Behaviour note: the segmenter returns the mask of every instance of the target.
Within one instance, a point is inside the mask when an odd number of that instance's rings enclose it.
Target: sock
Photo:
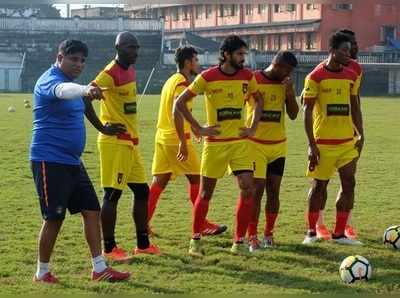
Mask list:
[[[115,238],[113,237],[114,238],[104,239],[104,252],[106,253],[110,253],[116,245]]]
[[[255,237],[257,237],[258,231],[257,232],[258,222],[256,221],[251,221],[248,226],[247,232],[248,234],[249,239]]]
[[[316,224],[318,220],[319,216],[319,211],[315,212],[309,212],[308,214],[308,218],[309,230],[315,232],[316,230]]]
[[[190,199],[193,205],[195,204],[199,191],[200,185],[198,184],[189,184],[188,190],[189,192]]]
[[[246,232],[248,228],[249,223],[250,223],[253,210],[252,210],[254,205],[253,202],[253,198],[251,197],[245,199],[241,197],[240,197],[237,202],[236,217],[236,226],[234,240],[236,242],[242,242],[246,234]]]
[[[268,213],[267,211],[266,216],[266,222],[265,227],[264,236],[268,237],[273,235],[273,231],[278,214],[279,213]]]
[[[145,249],[149,247],[150,246],[149,235],[148,237],[148,232],[147,230],[145,231],[136,231],[137,243],[137,247],[140,249]]]
[[[193,239],[200,239],[202,230],[204,223],[206,217],[208,212],[209,206],[209,200],[203,199],[202,199],[198,196],[194,205],[192,216],[193,218],[192,233],[193,231]]]
[[[93,271],[97,273],[103,272],[106,268],[107,270],[107,265],[106,265],[104,257],[101,255],[98,256],[93,258],[92,257],[92,261]]]
[[[336,218],[336,223],[334,233],[337,236],[343,235],[345,231],[345,228],[349,214],[349,212],[341,211],[337,211]]]
[[[45,263],[38,261],[37,266],[36,278],[41,279],[45,274],[49,272],[49,263]]]
[[[351,225],[352,213],[352,209],[351,211],[350,209],[349,214],[346,225]]]
[[[152,183],[150,187],[149,193],[148,208],[148,222],[150,222],[153,216],[158,202],[161,194],[163,190],[157,183]]]

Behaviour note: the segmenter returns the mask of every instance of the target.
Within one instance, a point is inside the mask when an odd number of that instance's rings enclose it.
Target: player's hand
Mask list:
[[[239,129],[241,130],[239,134],[239,136],[245,138],[250,137],[255,135],[256,130],[252,128],[242,127]]]
[[[287,76],[284,80],[283,78],[282,84],[286,87],[289,88],[293,87],[293,80],[291,76]]]
[[[310,171],[314,171],[315,167],[319,164],[320,157],[320,153],[319,149],[316,144],[310,144],[309,146],[308,153],[309,165],[309,169]]]
[[[193,138],[195,142],[199,144],[199,142],[200,144],[202,140],[202,136],[199,134],[198,133],[198,129],[197,131],[192,127],[191,129],[193,134]]]
[[[118,123],[110,124],[112,123],[106,123],[103,127],[102,131],[101,131],[103,134],[111,136],[120,134],[126,132],[126,128],[125,125]]]
[[[194,130],[195,135],[197,135],[201,137],[211,137],[216,136],[220,134],[220,132],[217,128],[221,127],[219,126],[221,125],[214,125],[212,126],[202,126],[197,129]]]
[[[355,148],[356,148],[359,154],[359,156],[360,156],[363,149],[364,143],[364,138],[363,136],[359,136],[355,144]]]
[[[85,97],[91,100],[101,100],[103,97],[102,89],[96,86],[89,85],[86,91],[86,95],[83,97]]]
[[[186,161],[188,157],[188,153],[187,144],[186,142],[180,142],[177,156],[177,160],[181,162]]]

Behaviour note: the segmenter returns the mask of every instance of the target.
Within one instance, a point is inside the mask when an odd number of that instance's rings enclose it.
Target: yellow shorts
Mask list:
[[[307,166],[307,176],[313,178],[320,180],[329,180],[334,174],[337,170],[350,163],[355,159],[359,157],[359,154],[357,150],[354,146],[353,141],[351,144],[337,145],[318,145],[320,152],[320,160],[318,164],[313,171],[310,171]]]
[[[152,175],[172,173],[171,177],[173,180],[176,176],[185,175],[200,175],[200,162],[198,154],[193,144],[188,142],[188,159],[183,162],[177,161],[177,154],[179,149],[179,145],[167,145],[159,143],[155,143],[155,152],[153,157],[152,170]]]
[[[269,164],[282,157],[286,157],[287,153],[287,143],[285,142],[277,144],[262,144],[249,140],[250,145],[251,149],[251,156],[253,160],[254,166],[254,178],[266,179],[267,168],[268,164]]]
[[[250,154],[250,147],[248,141],[244,140],[244,141],[235,142],[220,144],[211,144],[205,143],[203,148],[201,164],[201,175],[210,178],[219,178],[223,177],[228,168],[233,172],[237,171],[248,170],[253,171],[253,163]]]
[[[134,146],[109,143],[98,143],[98,148],[100,155],[100,162],[101,184],[102,188],[113,188],[123,190],[128,183],[147,183],[146,178],[143,160],[137,146]]]

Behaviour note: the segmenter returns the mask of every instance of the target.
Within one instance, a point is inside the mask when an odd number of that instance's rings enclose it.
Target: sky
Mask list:
[[[67,12],[66,5],[64,4],[54,4],[53,6],[60,10],[61,16],[63,17],[67,17]],[[100,6],[105,7],[114,7],[119,5],[113,4],[93,4],[89,6],[92,7]],[[70,8],[73,9],[77,9],[82,8],[85,6],[81,4],[70,4]]]

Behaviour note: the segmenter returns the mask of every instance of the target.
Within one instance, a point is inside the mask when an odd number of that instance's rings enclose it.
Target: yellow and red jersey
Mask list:
[[[240,136],[240,128],[245,127],[245,120],[244,107],[247,100],[258,91],[257,83],[254,75],[250,69],[241,69],[233,74],[225,74],[218,65],[200,73],[188,88],[193,96],[204,93],[207,118],[207,125],[220,125],[219,129],[220,133],[218,136],[206,138],[206,143],[218,143],[243,140]]]
[[[285,116],[286,86],[279,81],[270,80],[263,71],[258,71],[254,73],[258,85],[258,89],[264,100],[264,106],[261,118],[254,136],[250,138],[254,141],[265,144],[274,144],[286,142]],[[251,121],[256,107],[254,99],[252,97],[247,104],[247,126],[251,126]]]
[[[93,83],[102,88],[107,88],[107,91],[103,91],[104,100],[101,100],[100,105],[100,119],[103,124],[107,123],[120,123],[126,126],[127,133],[119,136],[109,136],[99,133],[98,142],[124,144],[137,144],[138,140],[137,107],[136,96],[137,98],[136,75],[135,69],[132,66],[127,69],[125,69],[114,60],[98,74]]]
[[[316,100],[313,112],[313,126],[314,136],[318,144],[334,145],[338,144],[342,144],[353,140],[354,132],[351,111],[351,96],[358,96],[359,84],[358,75],[346,66],[339,71],[332,71],[327,69],[326,66],[317,66],[306,78],[303,94],[305,103],[308,100]]]
[[[156,142],[167,145],[179,145],[179,139],[176,130],[172,113],[174,103],[177,98],[189,85],[189,83],[183,74],[179,73],[175,73],[166,81],[162,89],[161,94],[160,107],[158,117],[157,129],[156,138]],[[184,130],[188,140],[190,140],[190,134],[191,130],[190,125],[185,119],[184,124]],[[192,107],[192,100],[187,103],[190,111]]]

